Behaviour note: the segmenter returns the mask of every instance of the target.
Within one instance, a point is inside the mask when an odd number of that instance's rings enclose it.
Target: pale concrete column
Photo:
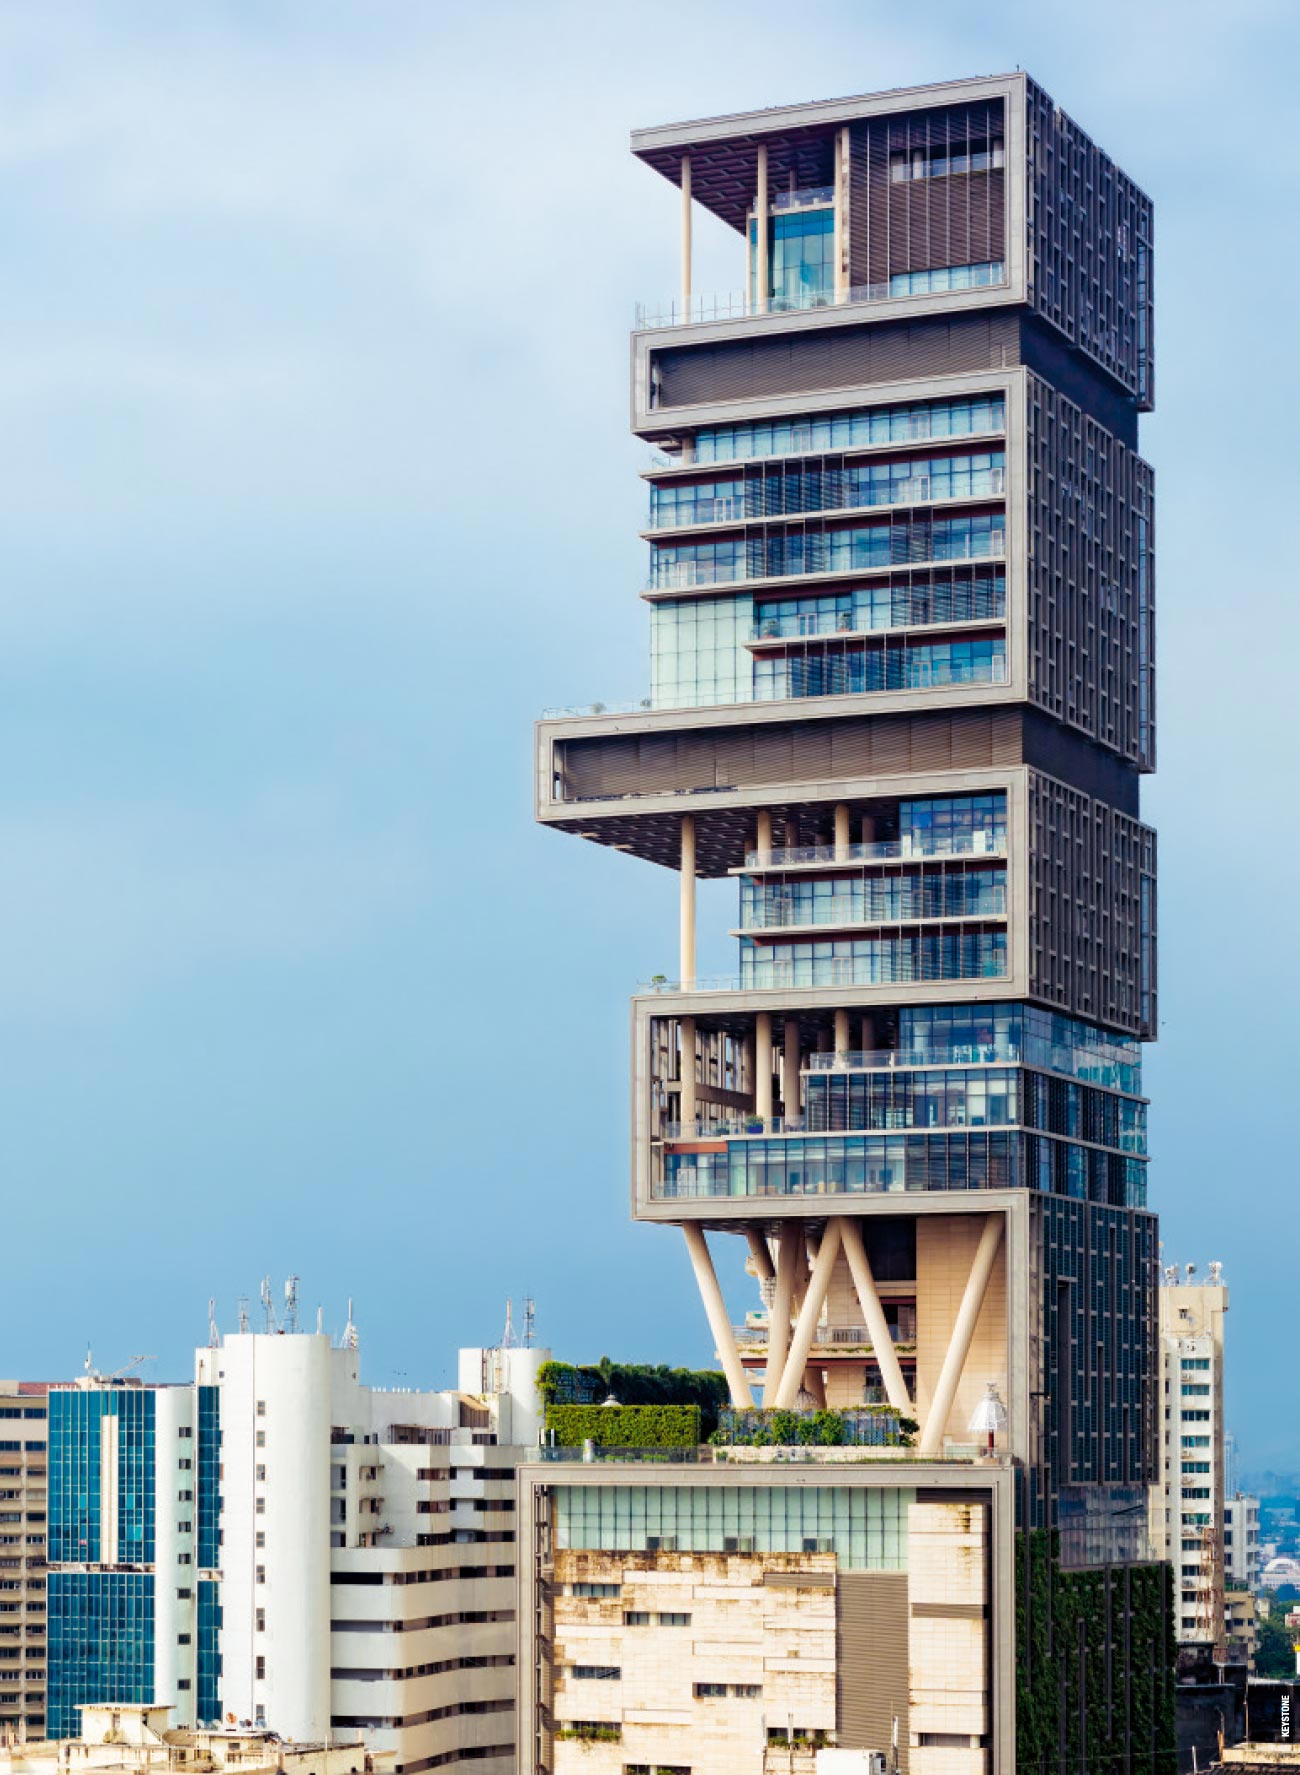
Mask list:
[[[682,987],[693,986],[696,970],[696,841],[694,816],[685,814],[681,821],[680,880],[680,948],[679,969]]]
[[[826,1393],[824,1369],[814,1366],[805,1367],[802,1385],[812,1397],[816,1406],[825,1410],[826,1404]]]
[[[759,810],[756,819],[756,851],[763,860],[769,857],[772,849],[772,817],[769,810]]]
[[[779,1408],[787,1408],[795,1403],[840,1247],[839,1223],[832,1219],[827,1225],[821,1241],[794,1331],[781,1380],[773,1404]]]
[[[741,1043],[741,1077],[732,1081],[734,1088],[738,1091],[753,1092],[755,1076],[755,1040],[752,1032],[744,1036]]]
[[[756,194],[756,230],[755,259],[757,312],[764,313],[768,311],[769,269],[768,236],[768,161],[766,144],[759,144],[757,151]]]
[[[697,1089],[696,1020],[691,1017],[679,1019],[679,1064],[680,1070],[679,1119],[683,1127],[696,1121],[698,1116]]]
[[[750,1408],[753,1402],[749,1383],[741,1362],[703,1229],[697,1224],[689,1222],[683,1225],[686,1242],[713,1338],[730,1388],[732,1405],[738,1408]]]
[[[834,1050],[838,1055],[851,1051],[851,1023],[850,1012],[846,1009],[837,1009],[834,1014]]]
[[[837,860],[847,859],[850,847],[850,810],[847,804],[838,804],[834,811],[834,849]]]
[[[766,1237],[759,1228],[747,1227],[746,1232],[747,1241],[759,1280],[766,1281],[773,1280],[776,1272]]]
[[[774,1300],[769,1320],[768,1356],[764,1382],[763,1403],[766,1408],[773,1405],[783,1372],[789,1344],[795,1285],[803,1249],[803,1232],[798,1223],[787,1222],[782,1227],[778,1244]]]
[[[841,1240],[889,1403],[904,1415],[911,1412],[911,1400],[884,1314],[867,1255],[860,1225],[857,1220],[846,1216],[839,1219]]]
[[[782,1073],[783,1089],[782,1093],[783,1113],[786,1117],[799,1116],[801,1107],[799,1066],[800,1062],[800,1025],[798,1017],[787,1017],[784,1022],[783,1062]]]
[[[832,1032],[824,1028],[819,1028],[817,1032],[817,1052],[821,1053],[833,1051],[833,1039]]]
[[[848,126],[843,126],[837,135],[835,169],[835,298],[838,304],[847,301],[850,287],[849,242],[850,216],[849,209],[850,135]]]
[[[772,1071],[772,1021],[770,1013],[761,1012],[756,1014],[755,1023],[755,1115],[768,1120],[773,1114]]]
[[[986,1216],[970,1274],[960,1305],[940,1374],[922,1432],[917,1452],[923,1456],[939,1453],[943,1433],[967,1359],[972,1339],[1003,1232],[1003,1214],[993,1213]]]
[[[682,156],[681,173],[682,211],[681,216],[681,288],[683,320],[689,320],[692,289],[692,170],[690,154]]]

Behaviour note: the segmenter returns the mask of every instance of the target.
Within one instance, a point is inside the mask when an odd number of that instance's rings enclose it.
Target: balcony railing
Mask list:
[[[773,902],[741,914],[739,928],[744,933],[848,927],[865,927],[944,920],[973,922],[1006,917],[1006,888],[1001,887],[987,895],[981,903],[956,910],[933,910],[925,906],[922,885],[916,881],[915,892],[904,897],[905,904],[885,910],[877,910],[855,904],[851,895],[836,896],[814,908],[806,908],[786,902]]]
[[[834,204],[834,185],[820,186],[777,192],[771,197],[770,208],[773,212],[812,207],[822,207]],[[750,215],[756,214],[756,207],[751,205]]]
[[[954,491],[936,477],[923,476],[864,486],[851,484],[827,488],[818,504],[804,504],[789,510],[760,483],[756,482],[742,494],[701,498],[676,504],[651,513],[649,528],[656,531],[752,521],[770,517],[788,517],[890,505],[936,504],[954,500],[993,498],[1005,495],[1005,469],[989,469],[969,476],[970,486]]]
[[[1020,1065],[1021,1058],[1018,1048],[1011,1044],[949,1044],[922,1050],[887,1050],[828,1052],[814,1052],[805,1057],[804,1071],[812,1072],[843,1071],[867,1071],[978,1065]]]
[[[587,705],[550,707],[543,709],[540,719],[547,720],[583,717],[605,714],[614,715],[637,714],[650,710],[654,705],[649,697],[637,700],[613,702],[595,702]]]
[[[642,589],[646,591],[689,589],[702,586],[734,584],[750,580],[784,579],[817,575],[843,577],[871,571],[916,564],[944,564],[977,559],[1000,558],[1005,552],[1004,530],[974,533],[959,540],[948,538],[942,553],[934,553],[932,540],[923,531],[907,540],[907,547],[891,547],[889,559],[837,562],[820,554],[774,565],[764,561],[738,557],[731,560],[692,560],[657,563]]]
[[[824,1347],[829,1346],[870,1347],[872,1341],[866,1326],[834,1327],[819,1326],[814,1333],[814,1344]],[[732,1327],[737,1343],[742,1346],[766,1345],[769,1339],[769,1326],[745,1326]],[[916,1341],[915,1329],[906,1330],[897,1324],[888,1327],[891,1340],[896,1346],[911,1347]]]
[[[996,857],[1006,854],[1006,833],[985,829],[940,834],[913,833],[896,840],[838,846],[791,847],[745,852],[745,868],[764,869],[807,864],[886,861],[965,856]]]
[[[748,290],[695,296],[652,304],[637,303],[635,313],[635,326],[638,331],[746,318],[765,313],[791,312],[877,302],[904,297],[914,292],[894,292],[888,281],[848,287],[839,293],[813,287],[790,295],[773,295],[761,306]],[[992,264],[986,274],[958,289],[932,292],[938,294],[959,293],[960,288],[1003,287],[1007,280],[1004,264]]]
[[[887,622],[869,621],[853,612],[811,612],[778,618],[766,616],[752,626],[749,636],[750,642],[768,642],[884,633],[896,628],[929,626],[941,623],[976,622],[1004,619],[1006,612],[1005,592],[965,587],[965,596],[954,596],[951,589],[943,587],[944,597],[931,596],[916,600],[915,608],[909,608],[906,597],[899,599]]]
[[[1007,978],[1006,956],[995,957],[1002,964],[994,969],[980,964],[978,956],[970,967],[964,966],[962,957],[949,960],[941,955],[931,956],[830,957],[823,961],[765,962],[759,979],[749,975],[700,977],[690,980],[671,980],[659,975],[638,985],[639,994],[665,994],[802,989],[815,990],[837,987],[873,986]]]

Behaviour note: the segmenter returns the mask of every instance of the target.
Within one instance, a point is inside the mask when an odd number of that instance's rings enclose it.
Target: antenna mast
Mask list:
[[[535,1342],[535,1299],[526,1294],[523,1298],[523,1344],[525,1348],[532,1348]]]
[[[298,1321],[299,1279],[298,1275],[291,1275],[286,1281],[284,1290],[285,1306],[285,1329],[291,1333],[296,1333],[299,1328]]]

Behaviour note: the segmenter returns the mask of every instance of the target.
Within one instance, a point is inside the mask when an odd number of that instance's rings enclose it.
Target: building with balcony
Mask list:
[[[537,1370],[549,1352],[519,1347],[461,1350],[456,1390],[376,1389],[361,1383],[358,1339],[350,1321],[341,1339],[299,1329],[292,1309],[276,1324],[268,1309],[267,1329],[218,1335],[196,1354],[194,1383],[166,1386],[93,1376],[51,1391],[49,1736],[72,1739],[83,1733],[86,1711],[107,1704],[168,1710],[168,1728],[183,1733],[231,1719],[303,1744],[360,1744],[399,1774],[470,1761],[503,1775],[514,1757],[515,1465],[538,1437]]]
[[[537,728],[536,803],[540,822],[679,874],[679,952],[632,999],[633,1217],[681,1231],[736,1404],[885,1403],[918,1422],[917,1455],[960,1474],[990,1385],[1004,1403],[1014,1531],[983,1498],[990,1565],[984,1686],[938,1728],[898,1662],[886,1712],[915,1771],[1054,1768],[1060,1731],[1090,1733],[1078,1664],[1048,1618],[1015,1642],[1010,1597],[1045,1565],[1084,1572],[1107,1590],[1106,1717],[1106,1768],[1134,1768],[1172,1735],[1168,1645],[1147,1641],[1141,1669],[1111,1654],[1164,1617],[1134,1603],[1169,1581],[1147,1546],[1149,1493],[1158,1471],[1156,1227],[1149,1209],[1141,1046],[1156,1030],[1155,834],[1140,819],[1140,778],[1154,767],[1154,485],[1137,433],[1153,400],[1151,203],[1029,77],[1016,74],[641,130],[632,151],[681,195],[681,294],[639,310],[632,342],[632,430],[646,445],[650,690],[632,702],[548,711]],[[735,972],[707,978],[697,970],[696,882],[735,880]],[[701,298],[692,281],[692,218],[701,204],[738,234],[736,294]],[[739,1245],[756,1288],[754,1307],[733,1327],[714,1266]],[[522,1769],[559,1767],[558,1714],[540,1700],[536,1733],[521,1715]],[[882,1749],[866,1738],[847,1689],[838,1694],[834,1746]],[[637,1762],[676,1767],[682,1759],[638,1735]]]
[[[1220,1264],[1211,1263],[1204,1278],[1197,1275],[1195,1266],[1166,1268],[1159,1295],[1162,1420],[1159,1485],[1154,1496],[1154,1540],[1176,1571],[1176,1631],[1180,1646],[1224,1646],[1227,1576],[1224,1539],[1226,1515],[1226,1442],[1224,1424],[1224,1338],[1229,1299]]]
[[[47,1608],[46,1593],[47,1533],[47,1390],[44,1383],[0,1379],[0,1741],[41,1739],[45,1728]]]

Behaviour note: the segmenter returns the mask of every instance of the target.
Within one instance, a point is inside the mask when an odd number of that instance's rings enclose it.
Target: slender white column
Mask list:
[[[850,808],[845,804],[838,804],[834,812],[834,847],[837,860],[847,859],[850,846]]]
[[[834,1051],[838,1054],[849,1053],[851,1046],[850,1012],[846,1009],[837,1009],[834,1014]]]
[[[803,1233],[798,1223],[786,1223],[781,1230],[778,1246],[774,1300],[769,1319],[768,1356],[764,1382],[763,1403],[766,1408],[773,1405],[784,1368],[789,1342],[795,1282],[803,1249]]]
[[[834,278],[834,290],[836,303],[847,301],[850,284],[848,257],[849,209],[850,136],[848,126],[844,126],[837,134],[835,145],[834,212],[835,243]]]
[[[753,1402],[749,1383],[741,1362],[703,1229],[694,1223],[683,1224],[686,1242],[712,1334],[730,1388],[733,1407],[750,1408]]]
[[[998,1212],[986,1216],[970,1274],[960,1305],[949,1344],[919,1442],[918,1454],[931,1456],[939,1452],[943,1433],[969,1353],[971,1343],[1003,1232],[1003,1216]]]
[[[788,1408],[795,1402],[840,1247],[839,1222],[832,1220],[827,1223],[807,1287],[774,1403],[777,1407]]]
[[[772,847],[772,817],[769,810],[760,810],[757,815],[756,824],[756,849],[761,856],[766,856],[770,854]]]
[[[800,1025],[798,1017],[787,1017],[784,1021],[784,1036],[782,1082],[783,1113],[786,1118],[799,1116],[800,1110]]]
[[[768,163],[766,145],[760,144],[757,150],[756,194],[756,233],[755,256],[757,312],[766,313],[769,305],[769,279],[768,226],[769,222]]]
[[[772,1017],[769,1012],[756,1013],[755,1024],[755,1115],[767,1119],[773,1115],[773,1091]]]
[[[696,971],[696,841],[694,816],[684,815],[681,821],[680,856],[680,914],[679,971],[682,986],[688,988],[694,984]]]
[[[758,1278],[763,1281],[772,1281],[775,1276],[775,1270],[767,1240],[760,1228],[748,1227],[746,1231],[746,1237]]]
[[[696,1021],[692,1016],[679,1020],[679,1065],[680,1069],[679,1120],[683,1127],[696,1121],[698,1117],[697,1087]]]
[[[910,1415],[911,1401],[875,1283],[858,1221],[846,1216],[839,1219],[839,1226],[842,1243],[889,1403],[898,1411]]]
[[[692,173],[691,158],[688,154],[683,156],[681,166],[682,211],[681,218],[681,287],[683,320],[689,320],[692,289]]]

